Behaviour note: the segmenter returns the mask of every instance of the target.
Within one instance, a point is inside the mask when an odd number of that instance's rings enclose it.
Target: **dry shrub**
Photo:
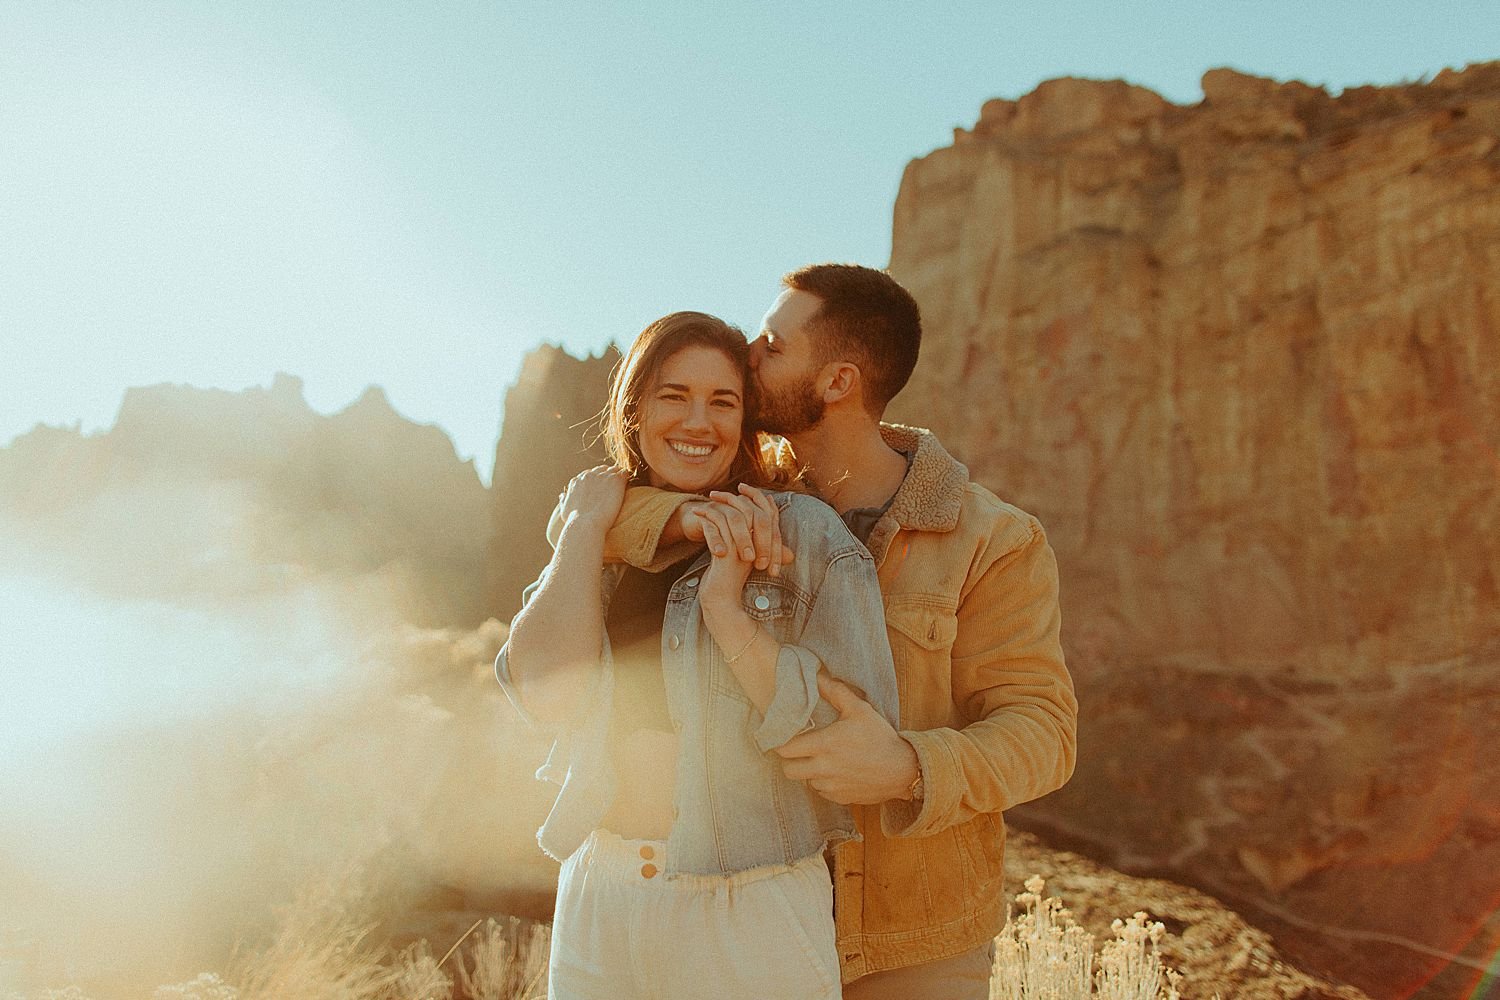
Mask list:
[[[458,966],[459,981],[465,994],[474,1000],[536,1000],[545,996],[547,959],[550,949],[549,929],[540,924],[524,922],[514,917],[506,917],[503,922],[489,919],[467,951],[472,964],[460,958]]]
[[[1018,917],[1009,920],[996,942],[996,966],[991,988],[991,1000],[1074,1000],[1090,997],[1092,984],[1093,938],[1074,922],[1059,898],[1043,896],[1044,880],[1034,876],[1026,881],[1026,890],[1015,898],[1025,911]]]
[[[1145,912],[1137,912],[1128,920],[1114,920],[1111,927],[1116,937],[1101,948],[1097,976],[1098,996],[1111,1000],[1177,1000],[1180,975],[1164,966],[1157,951],[1157,944],[1164,930],[1162,923],[1149,921]]]
[[[1177,982],[1180,977],[1162,964],[1155,945],[1163,932],[1162,924],[1149,922],[1145,913],[1136,913],[1129,921],[1114,920],[1115,938],[1100,948],[1096,972],[1094,937],[1077,924],[1059,898],[1044,896],[1045,881],[1035,875],[1025,882],[1026,891],[1015,896],[1024,912],[1009,920],[996,942],[996,961],[991,983],[991,1000],[1178,1000]]]

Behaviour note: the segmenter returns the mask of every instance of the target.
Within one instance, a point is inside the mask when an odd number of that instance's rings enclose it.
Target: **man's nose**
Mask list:
[[[757,337],[749,346],[749,352],[748,359],[749,367],[753,370],[757,369],[762,354],[764,350],[764,337]]]

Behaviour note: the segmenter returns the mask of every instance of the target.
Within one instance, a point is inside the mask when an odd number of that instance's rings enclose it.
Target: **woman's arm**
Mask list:
[[[513,621],[504,654],[510,681],[523,708],[541,722],[559,722],[570,718],[597,675],[604,627],[600,583],[606,532],[618,514],[625,487],[624,474],[603,465],[580,474],[570,482],[561,505],[561,529],[553,555],[535,592]]]
[[[818,569],[812,610],[800,634],[784,645],[744,611],[740,598],[749,563],[735,557],[712,508],[704,514],[705,534],[723,576],[717,581],[710,579],[716,568],[712,564],[699,591],[704,621],[744,691],[763,716],[754,738],[763,751],[774,749],[813,725],[827,725],[840,718],[837,710],[819,694],[818,674],[830,675],[856,686],[891,726],[898,720],[894,668],[885,629],[879,585],[872,558],[847,531],[833,511],[812,498],[794,497],[788,515],[798,512],[795,550],[805,572]],[[778,514],[774,499],[747,489],[739,500],[767,506],[772,514]]]
[[[700,514],[703,535],[712,557],[699,589],[700,609],[706,626],[746,695],[764,717],[776,694],[776,664],[780,649],[780,643],[743,610],[741,596],[748,576],[755,563],[753,548],[744,548],[734,543],[733,529],[723,506],[710,504]],[[757,507],[769,504],[771,520],[779,521],[779,508],[767,497],[761,494]]]

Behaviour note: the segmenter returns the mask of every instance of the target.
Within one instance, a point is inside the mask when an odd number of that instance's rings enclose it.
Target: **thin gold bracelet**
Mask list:
[[[732,665],[745,654],[758,637],[761,631],[760,625],[757,622],[750,638],[747,642],[735,655],[728,657],[725,661],[726,665]]]

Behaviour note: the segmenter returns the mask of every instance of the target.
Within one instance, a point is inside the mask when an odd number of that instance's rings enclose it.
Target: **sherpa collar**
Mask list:
[[[953,530],[957,525],[969,474],[965,466],[949,455],[931,432],[921,428],[882,423],[880,429],[885,443],[898,450],[914,454],[910,469],[895,495],[887,512],[876,525],[870,536],[868,547],[878,562],[898,529],[945,532]]]

